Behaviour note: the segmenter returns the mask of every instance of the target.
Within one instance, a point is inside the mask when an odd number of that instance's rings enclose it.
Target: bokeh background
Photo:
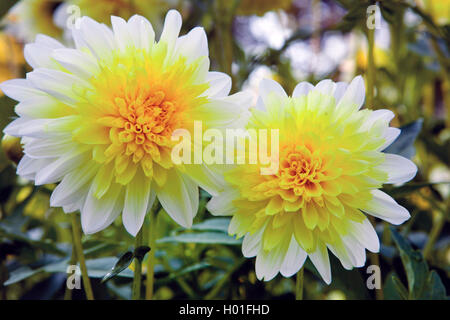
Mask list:
[[[310,262],[306,264],[305,299],[445,299],[450,287],[450,236],[449,229],[450,159],[450,0],[399,0],[379,1],[375,12],[366,10],[375,2],[366,0],[176,0],[24,0],[20,1],[0,0],[0,81],[24,76],[30,69],[23,59],[23,45],[40,33],[48,34],[66,43],[70,43],[70,34],[64,29],[68,16],[78,12],[108,24],[111,13],[126,18],[138,13],[150,19],[156,31],[160,31],[164,16],[169,8],[177,8],[183,15],[183,33],[200,24],[208,34],[212,69],[228,73],[233,79],[233,91],[250,90],[256,95],[261,78],[277,79],[290,94],[298,82],[306,80],[315,83],[325,78],[347,82],[360,73],[367,80],[368,92],[365,105],[373,109],[388,108],[397,115],[392,124],[403,129],[402,137],[393,147],[396,152],[413,159],[419,168],[417,177],[406,185],[386,187],[386,191],[411,212],[411,219],[401,226],[393,228],[378,220],[373,220],[382,243],[380,255],[370,255],[364,268],[345,271],[335,257],[331,259],[333,282],[327,287]],[[61,209],[49,207],[49,197],[54,185],[36,187],[16,176],[14,162],[21,158],[20,143],[15,138],[4,137],[0,154],[0,299],[85,299],[83,290],[66,290],[67,266],[72,259],[70,219]],[[253,259],[242,258],[239,241],[227,235],[228,218],[213,218],[204,207],[210,196],[202,191],[199,211],[192,230],[182,230],[161,211],[156,228],[156,299],[294,299],[295,280],[278,276],[271,282],[261,282],[256,279]],[[130,299],[133,265],[104,284],[100,280],[114,265],[120,256],[132,247],[133,239],[127,234],[120,220],[104,231],[82,238],[96,299]],[[14,118],[14,102],[0,92],[0,130]],[[372,264],[380,265],[382,290],[370,290],[366,283],[369,276],[366,267]],[[368,19],[375,23],[375,30],[367,27]]]

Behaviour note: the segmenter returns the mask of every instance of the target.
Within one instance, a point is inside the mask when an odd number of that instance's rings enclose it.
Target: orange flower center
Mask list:
[[[173,115],[176,111],[176,101],[169,101],[163,91],[157,91],[150,94],[141,94],[131,100],[129,97],[119,98],[115,98],[115,103],[120,115],[114,120],[115,127],[111,128],[110,135],[113,141],[117,141],[126,145],[124,153],[128,156],[133,156],[133,162],[137,163],[143,158],[145,154],[149,154],[155,159],[159,158],[159,150],[157,146],[169,146],[171,140],[170,139],[173,129],[171,125],[174,121]]]

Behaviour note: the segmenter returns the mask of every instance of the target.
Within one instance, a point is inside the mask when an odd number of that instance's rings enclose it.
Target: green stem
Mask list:
[[[215,298],[222,288],[223,288],[235,271],[239,269],[246,260],[245,259],[241,259],[229,270],[227,272],[224,276],[208,293],[204,298],[204,300],[210,300]]]
[[[142,262],[140,259],[136,258],[134,260],[135,263],[134,274],[132,290],[132,300],[140,300],[141,293],[142,273]],[[141,228],[136,236],[135,241],[135,250],[141,246],[143,245],[143,233],[142,231],[143,227],[141,227]]]
[[[304,278],[304,266],[302,266],[302,267],[298,272],[296,276],[296,300],[303,300],[303,296]]]
[[[371,264],[374,265],[375,265],[381,268],[380,263],[379,255],[376,253],[369,252],[369,259]],[[380,283],[380,289],[375,291],[376,300],[384,300],[384,295],[383,288]],[[374,217],[370,216],[369,215],[369,220],[374,228],[375,228],[376,224]]]
[[[73,247],[70,260],[69,263],[69,265],[76,265],[77,261],[76,255],[76,251],[74,247]],[[70,287],[66,285],[65,293],[64,296],[64,300],[71,300],[72,298],[72,289],[68,288]]]
[[[156,243],[157,233],[156,235],[158,217],[158,213],[161,207],[158,200],[155,200],[155,203],[152,208],[149,215],[149,223],[148,246],[150,247],[149,258],[148,256],[147,267],[146,287],[145,298],[146,300],[150,300],[153,298],[154,290],[154,273],[155,261]]]
[[[77,260],[79,261],[82,277],[83,282],[87,300],[94,300],[94,296],[90,282],[83,252],[81,237],[82,233],[79,218],[77,214],[71,214],[72,221],[73,241],[75,252],[76,250]]]
[[[436,212],[436,216],[433,222],[433,225],[427,242],[423,250],[423,255],[425,259],[428,259],[433,249],[434,245],[438,238],[444,226],[445,220],[444,216],[440,212]]]
[[[367,106],[373,109],[374,105],[374,101],[375,81],[375,72],[374,49],[374,30],[369,28],[367,32],[368,48],[368,54],[367,59],[368,63],[367,70]]]

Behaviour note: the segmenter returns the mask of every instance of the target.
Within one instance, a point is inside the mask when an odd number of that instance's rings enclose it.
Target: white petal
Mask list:
[[[322,93],[323,94],[330,95],[334,93],[335,87],[336,86],[334,82],[333,81],[329,79],[327,79],[320,81],[314,88],[315,91],[318,91]]]
[[[129,19],[128,24],[130,33],[134,41],[136,47],[143,49],[147,51],[150,50],[154,43],[155,39],[155,33],[151,24],[148,20],[143,17],[138,15],[134,15]]]
[[[199,165],[189,165],[188,172],[187,172],[190,178],[211,195],[218,195],[223,188],[225,184],[223,177],[219,174],[221,173],[211,170],[211,166],[208,166],[204,164]]]
[[[39,68],[41,67],[46,68],[50,68],[56,66],[55,62],[50,58],[52,58],[51,54],[55,49],[64,48],[62,44],[55,40],[47,36],[43,35],[37,35],[35,42],[33,43],[26,44],[24,50],[24,55],[25,59],[31,67],[35,68]]]
[[[258,231],[253,234],[247,233],[244,238],[243,240],[242,247],[242,252],[244,256],[244,257],[249,258],[256,256],[261,249],[262,241],[262,236],[264,232],[265,228],[260,228]]]
[[[45,94],[46,95],[37,95],[33,97],[23,100],[15,106],[15,111],[18,115],[27,117],[36,118],[56,118],[68,114],[70,110],[70,107],[64,105],[56,99],[52,97]]]
[[[73,91],[73,87],[76,85],[78,86],[83,85],[89,88],[89,84],[85,81],[71,74],[56,70],[41,68],[27,74],[27,78],[33,85],[33,86],[66,103],[72,105],[76,102],[78,97]]]
[[[67,174],[53,191],[50,199],[50,203],[52,207],[58,207],[68,205],[78,201],[75,201],[81,199],[83,195],[85,196],[89,190],[87,184],[91,182],[94,176],[97,172],[99,168],[98,163],[93,165],[86,165],[82,166],[77,170],[73,170],[71,173]]]
[[[65,49],[57,49],[52,52],[52,57],[56,60],[65,68],[79,77],[87,80],[100,71],[98,64],[95,58],[87,53],[79,50],[73,49]]]
[[[364,81],[361,76],[355,77],[347,88],[344,94],[337,105],[337,109],[342,109],[342,111],[348,111],[352,112],[360,109],[364,102],[365,96],[365,90]]]
[[[155,186],[155,190],[158,198],[163,208],[175,222],[186,228],[190,228],[194,217],[197,213],[199,201],[199,195],[198,186],[189,178],[173,169],[170,169],[167,178],[168,184],[162,187]]]
[[[377,234],[374,228],[368,219],[365,219],[362,223],[352,222],[352,233],[357,240],[366,248],[370,251],[375,253],[379,252],[380,246],[380,242]]]
[[[48,36],[42,34],[38,34],[36,37],[35,42],[36,43],[43,45],[44,45],[49,48],[54,49],[64,48],[64,45],[62,44],[58,41]]]
[[[24,126],[25,125],[31,121],[29,118],[25,117],[21,117],[14,120],[7,125],[3,131],[5,134],[18,137],[21,137],[21,131]]]
[[[126,189],[124,209],[123,210],[123,223],[126,229],[131,235],[136,236],[143,224],[147,211],[150,198],[151,188],[151,180],[147,178],[144,174],[138,172],[133,179],[128,185]]]
[[[39,159],[40,158],[56,158],[66,153],[76,146],[70,137],[63,137],[65,138],[53,139],[39,139],[32,143],[27,144],[24,149],[25,153],[31,158]]]
[[[410,218],[410,215],[407,209],[397,204],[395,200],[391,197],[385,193],[379,190],[373,190],[371,191],[373,198],[367,203],[365,207],[360,209],[373,216],[377,217],[395,225],[399,225]]]
[[[315,252],[309,254],[309,257],[321,276],[326,283],[329,284],[331,283],[331,271],[328,253],[326,246],[321,242],[317,243],[317,248]]]
[[[13,79],[5,81],[0,84],[0,88],[5,95],[17,101],[21,101],[35,97],[46,95],[45,93],[41,91],[34,87],[30,81],[26,79]]]
[[[236,207],[233,205],[232,201],[238,198],[239,194],[239,191],[234,189],[228,189],[217,196],[213,196],[211,200],[208,203],[206,207],[213,215],[219,216],[223,216],[232,215],[236,211]]]
[[[36,43],[30,43],[25,45],[24,50],[24,55],[25,59],[30,66],[35,69],[41,67],[46,68],[50,68],[54,66],[55,62],[51,59],[51,55],[53,51],[53,49],[47,47]]]
[[[364,122],[363,126],[365,129],[369,129],[374,123],[380,121],[384,122],[385,125],[388,125],[390,122],[395,116],[395,114],[391,111],[387,109],[379,109],[381,110],[376,110],[370,113],[368,119]]]
[[[187,58],[187,63],[193,62],[201,57],[208,57],[209,54],[207,37],[205,31],[202,27],[197,27],[192,29],[189,33],[177,39],[176,49],[179,54]]]
[[[231,89],[232,85],[231,77],[224,73],[220,72],[208,72],[206,81],[209,82],[210,87],[203,93],[205,96],[212,97],[226,97],[229,93]]]
[[[116,40],[116,45],[120,50],[124,51],[128,48],[132,46],[134,46],[134,42],[129,31],[128,25],[126,21],[122,18],[114,16],[111,16],[111,22],[114,34],[115,42]]]
[[[335,88],[334,92],[334,96],[336,104],[337,105],[341,99],[347,89],[348,85],[346,82],[337,82]]]
[[[182,18],[179,12],[175,10],[170,10],[167,14],[165,20],[162,34],[159,41],[162,42],[166,42],[168,46],[168,52],[171,52],[175,47],[178,36],[181,29],[182,23]]]
[[[301,83],[297,84],[293,92],[292,97],[298,97],[303,95],[307,95],[314,87],[313,85],[307,82],[299,82]]]
[[[287,96],[286,92],[284,90],[280,84],[276,81],[271,79],[263,79],[260,84],[259,89],[259,94],[262,99],[264,104],[267,106],[268,102],[268,97],[273,94],[277,95],[281,98],[286,98]]]
[[[58,182],[62,179],[64,175],[80,166],[86,159],[86,153],[80,153],[75,151],[71,151],[63,155],[59,158],[45,167],[40,170],[36,175],[35,182],[36,185],[41,185]]]
[[[346,248],[348,256],[350,257],[352,265],[352,267],[360,267],[364,266],[366,260],[365,247],[361,245],[359,241],[351,234],[347,236],[345,236],[342,238]]]
[[[387,127],[383,134],[383,138],[385,139],[385,142],[381,147],[377,149],[377,151],[381,151],[385,149],[390,145],[397,139],[401,132],[401,130],[397,128],[391,127]]]
[[[410,160],[399,155],[386,153],[384,162],[375,168],[382,170],[388,174],[388,179],[387,183],[397,184],[400,183],[404,183],[414,178],[417,172],[417,166]]]
[[[277,275],[280,270],[282,264],[287,250],[287,246],[278,245],[277,247],[269,251],[264,251],[266,250],[261,249],[256,258],[255,267],[256,275],[259,280],[269,281],[273,279]]]
[[[36,172],[40,171],[43,167],[47,166],[53,159],[40,159],[38,160],[29,158],[28,156],[24,155],[18,165],[17,170],[17,174],[22,177],[29,177],[33,179]]]
[[[97,22],[90,18],[85,16],[79,19],[79,28],[72,28],[72,33],[77,49],[87,48],[100,60],[107,58],[110,58],[115,47],[114,42],[114,36],[112,32],[109,28],[104,25]]]
[[[299,246],[294,236],[292,236],[290,244],[287,252],[281,267],[280,272],[284,277],[290,277],[298,272],[303,265],[307,257],[307,253]]]
[[[82,228],[85,234],[92,234],[102,230],[111,224],[118,216],[122,208],[123,200],[123,196],[120,196],[122,190],[122,186],[116,184],[111,186],[107,193],[99,201],[93,194],[95,188],[91,187],[87,196],[83,209],[81,211],[81,220]]]

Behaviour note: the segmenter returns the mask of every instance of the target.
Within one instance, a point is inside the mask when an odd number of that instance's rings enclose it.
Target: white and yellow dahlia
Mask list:
[[[62,4],[63,0],[20,0],[10,9],[3,22],[6,24],[6,31],[16,37],[23,42],[33,42],[37,34],[42,33],[57,38],[62,35],[62,30],[54,23],[53,16],[58,7]]]
[[[81,211],[81,221],[84,232],[89,234],[104,229],[122,213],[123,224],[130,234],[136,235],[142,225],[146,212],[157,197],[165,210],[176,222],[185,227],[189,227],[198,208],[198,185],[213,194],[218,192],[220,178],[204,165],[176,165],[171,159],[171,150],[176,142],[171,139],[173,131],[181,128],[192,131],[194,120],[202,121],[203,127],[221,128],[236,123],[249,99],[244,93],[228,96],[231,86],[230,77],[222,73],[209,71],[208,45],[205,31],[198,26],[184,36],[179,37],[182,21],[178,11],[169,11],[159,41],[155,43],[155,35],[151,24],[142,16],[133,16],[128,22],[118,17],[111,17],[112,29],[87,17],[80,18],[80,28],[72,30],[76,48],[66,48],[54,39],[39,34],[35,42],[24,47],[26,60],[35,69],[23,79],[10,80],[0,85],[5,94],[20,102],[14,111],[20,116],[5,129],[5,133],[22,138],[25,154],[17,169],[18,174],[34,181],[36,185],[58,183],[51,196],[51,206],[63,207],[66,212]]]
[[[326,283],[331,283],[331,274],[328,249],[339,258],[344,268],[360,267],[365,264],[366,257],[365,248],[374,253],[379,251],[379,240],[373,227],[364,213],[380,218],[394,224],[400,224],[410,217],[408,211],[379,189],[386,183],[403,183],[415,177],[417,168],[413,162],[400,156],[382,152],[399,134],[401,130],[388,126],[394,115],[390,110],[360,110],[366,96],[362,77],[357,77],[349,84],[324,80],[314,86],[305,82],[297,84],[292,97],[288,97],[280,85],[272,80],[263,80],[260,89],[260,99],[247,124],[247,129],[279,129],[279,167],[276,174],[261,175],[262,165],[238,165],[226,173],[227,189],[208,203],[208,209],[215,215],[232,215],[228,233],[244,238],[242,248],[245,257],[256,257],[256,274],[259,279],[272,280],[279,272],[287,278],[298,272],[308,256]]]

